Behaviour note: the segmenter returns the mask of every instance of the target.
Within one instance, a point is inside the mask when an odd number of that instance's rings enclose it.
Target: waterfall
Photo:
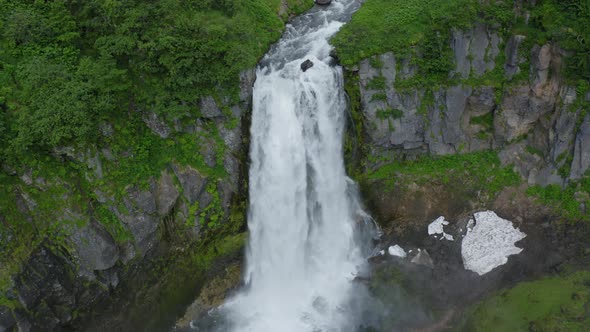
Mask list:
[[[362,234],[368,218],[360,207],[354,183],[345,174],[342,143],[346,117],[346,97],[343,90],[342,68],[333,64],[328,41],[359,6],[359,0],[340,0],[325,8],[316,8],[292,22],[281,39],[260,62],[253,94],[249,186],[250,203],[248,221],[250,236],[247,252],[244,289],[225,303],[223,308],[230,320],[231,330],[259,332],[346,331],[353,329],[350,314],[347,309],[350,303],[354,285],[353,280],[365,263],[366,254],[363,243],[371,240]],[[314,66],[303,72],[299,65],[306,60],[311,60]]]

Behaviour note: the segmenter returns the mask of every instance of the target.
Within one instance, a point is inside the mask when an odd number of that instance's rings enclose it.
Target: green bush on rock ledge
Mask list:
[[[443,156],[428,156],[420,157],[414,160],[397,160],[389,161],[379,168],[365,175],[363,181],[383,181],[391,187],[404,181],[425,182],[434,181],[446,184],[453,182],[460,183],[469,182],[478,187],[493,194],[500,192],[503,188],[518,185],[521,181],[520,176],[509,167],[502,167],[496,151],[481,152]]]

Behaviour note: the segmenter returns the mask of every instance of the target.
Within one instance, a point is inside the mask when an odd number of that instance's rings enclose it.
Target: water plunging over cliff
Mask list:
[[[368,238],[361,235],[366,216],[359,205],[354,184],[345,174],[343,159],[342,140],[346,116],[346,99],[343,89],[342,68],[333,65],[328,41],[359,6],[357,0],[341,0],[324,9],[317,8],[298,18],[289,26],[283,37],[270,51],[260,63],[254,88],[253,113],[251,132],[250,203],[248,226],[250,233],[245,275],[245,289],[225,304],[233,331],[338,331],[351,329],[350,315],[347,310],[353,285],[352,281],[364,264],[365,253],[360,242],[367,242]],[[299,65],[309,58],[314,66],[303,73]]]

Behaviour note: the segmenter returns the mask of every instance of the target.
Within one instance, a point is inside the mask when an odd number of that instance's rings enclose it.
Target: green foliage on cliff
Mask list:
[[[210,94],[217,100],[237,101],[239,71],[253,67],[272,42],[279,38],[287,18],[312,6],[313,0],[125,0],[71,0],[37,1],[0,0],[0,150],[0,291],[5,290],[22,263],[36,246],[45,241],[67,246],[64,227],[96,218],[119,243],[131,239],[129,231],[108,208],[115,206],[126,213],[121,199],[131,185],[145,190],[151,178],[159,178],[161,172],[173,162],[194,167],[209,181],[213,202],[199,218],[213,226],[218,226],[224,213],[215,184],[228,174],[223,166],[226,147],[219,128],[235,128],[240,122],[222,108],[226,123],[203,120],[197,129],[174,132],[166,139],[159,138],[143,123],[147,112],[154,111],[169,124],[174,119],[179,126],[193,125],[200,116],[199,99]],[[101,177],[90,164],[90,158],[100,160]],[[18,178],[31,170],[31,185]],[[230,222],[233,233],[244,224],[242,219],[240,224]],[[99,200],[97,192],[105,195]]]
[[[214,93],[231,94],[237,91],[237,79],[240,71],[254,66],[270,44],[279,37],[284,23],[278,15],[281,0],[253,0],[193,1],[166,0],[156,1],[82,1],[78,0],[30,1],[0,0],[0,104],[1,108],[0,134],[8,144],[3,144],[3,160],[8,154],[13,158],[30,149],[40,149],[71,143],[95,142],[98,121],[127,112],[131,109],[152,110],[172,117],[198,111],[198,97]],[[287,14],[310,7],[312,0],[288,0]]]
[[[533,23],[539,31],[536,41],[541,42],[545,40],[551,40],[558,43],[558,45],[571,52],[565,64],[567,77],[572,80],[590,80],[590,1],[586,0],[545,0],[535,7],[532,12]]]
[[[497,20],[501,23],[512,19],[512,15],[506,9],[510,7],[499,1],[491,1],[489,5],[480,5],[477,0],[367,0],[353,17],[350,23],[344,26],[332,41],[336,48],[337,54],[343,64],[352,65],[365,58],[390,51],[399,56],[406,56],[412,53],[420,53],[424,58],[425,71],[438,71],[448,73],[449,38],[451,29],[468,29],[476,20],[485,21],[491,19]]]
[[[537,186],[530,187],[527,191],[528,195],[535,197],[542,203],[547,206],[553,208],[556,215],[566,220],[573,221],[590,221],[590,210],[587,208],[590,207],[590,174],[588,174],[580,180],[571,182],[564,188],[558,185],[549,185],[545,187]]]
[[[502,167],[495,151],[480,152],[442,156],[425,156],[412,160],[394,160],[366,175],[366,179],[370,181],[380,180],[384,181],[391,186],[395,186],[400,181],[404,181],[408,176],[410,181],[422,183],[432,181],[445,184],[454,183],[462,183],[469,181],[475,184],[484,191],[494,194],[509,186],[520,184],[520,177],[510,167]]]
[[[445,0],[367,0],[353,17],[350,23],[344,26],[332,41],[338,56],[344,65],[351,66],[366,58],[392,51],[399,58],[409,58],[418,71],[416,76],[407,82],[395,82],[402,87],[410,87],[448,84],[455,79],[448,74],[454,67],[451,49],[451,30],[468,30],[477,22],[488,23],[506,42],[512,34],[522,34],[526,36],[525,43],[528,49],[522,54],[528,58],[531,45],[552,42],[567,50],[569,54],[565,63],[567,80],[574,81],[590,79],[590,5],[587,0],[569,0],[565,1],[551,0],[540,1],[535,4],[508,1]],[[491,80],[494,87],[507,79],[503,75],[503,51],[496,60],[498,72],[489,75],[474,82],[468,82],[472,85]],[[512,80],[528,79],[528,63],[524,62],[522,75]],[[525,12],[530,13],[530,17],[525,19]]]
[[[588,300],[590,296],[590,271],[581,271],[565,276],[556,276],[530,282],[524,282],[511,289],[504,291],[474,306],[461,327],[455,331],[496,331],[500,332],[527,331],[586,331],[590,323],[590,317],[587,312]]]

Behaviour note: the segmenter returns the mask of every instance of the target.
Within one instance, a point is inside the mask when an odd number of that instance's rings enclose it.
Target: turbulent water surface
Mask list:
[[[347,331],[355,329],[354,303],[351,299],[354,285],[352,281],[361,271],[366,255],[361,244],[366,242],[366,216],[359,206],[354,183],[345,175],[342,147],[342,139],[346,116],[346,100],[343,90],[342,70],[330,56],[329,38],[334,35],[360,4],[355,0],[334,1],[328,8],[317,8],[298,18],[288,26],[283,38],[275,45],[260,63],[254,88],[253,113],[251,132],[250,205],[248,225],[250,232],[244,281],[246,286],[239,294],[229,299],[221,309],[229,323],[224,329],[236,331],[298,331]],[[314,66],[305,72],[300,69],[301,62],[310,59]]]

